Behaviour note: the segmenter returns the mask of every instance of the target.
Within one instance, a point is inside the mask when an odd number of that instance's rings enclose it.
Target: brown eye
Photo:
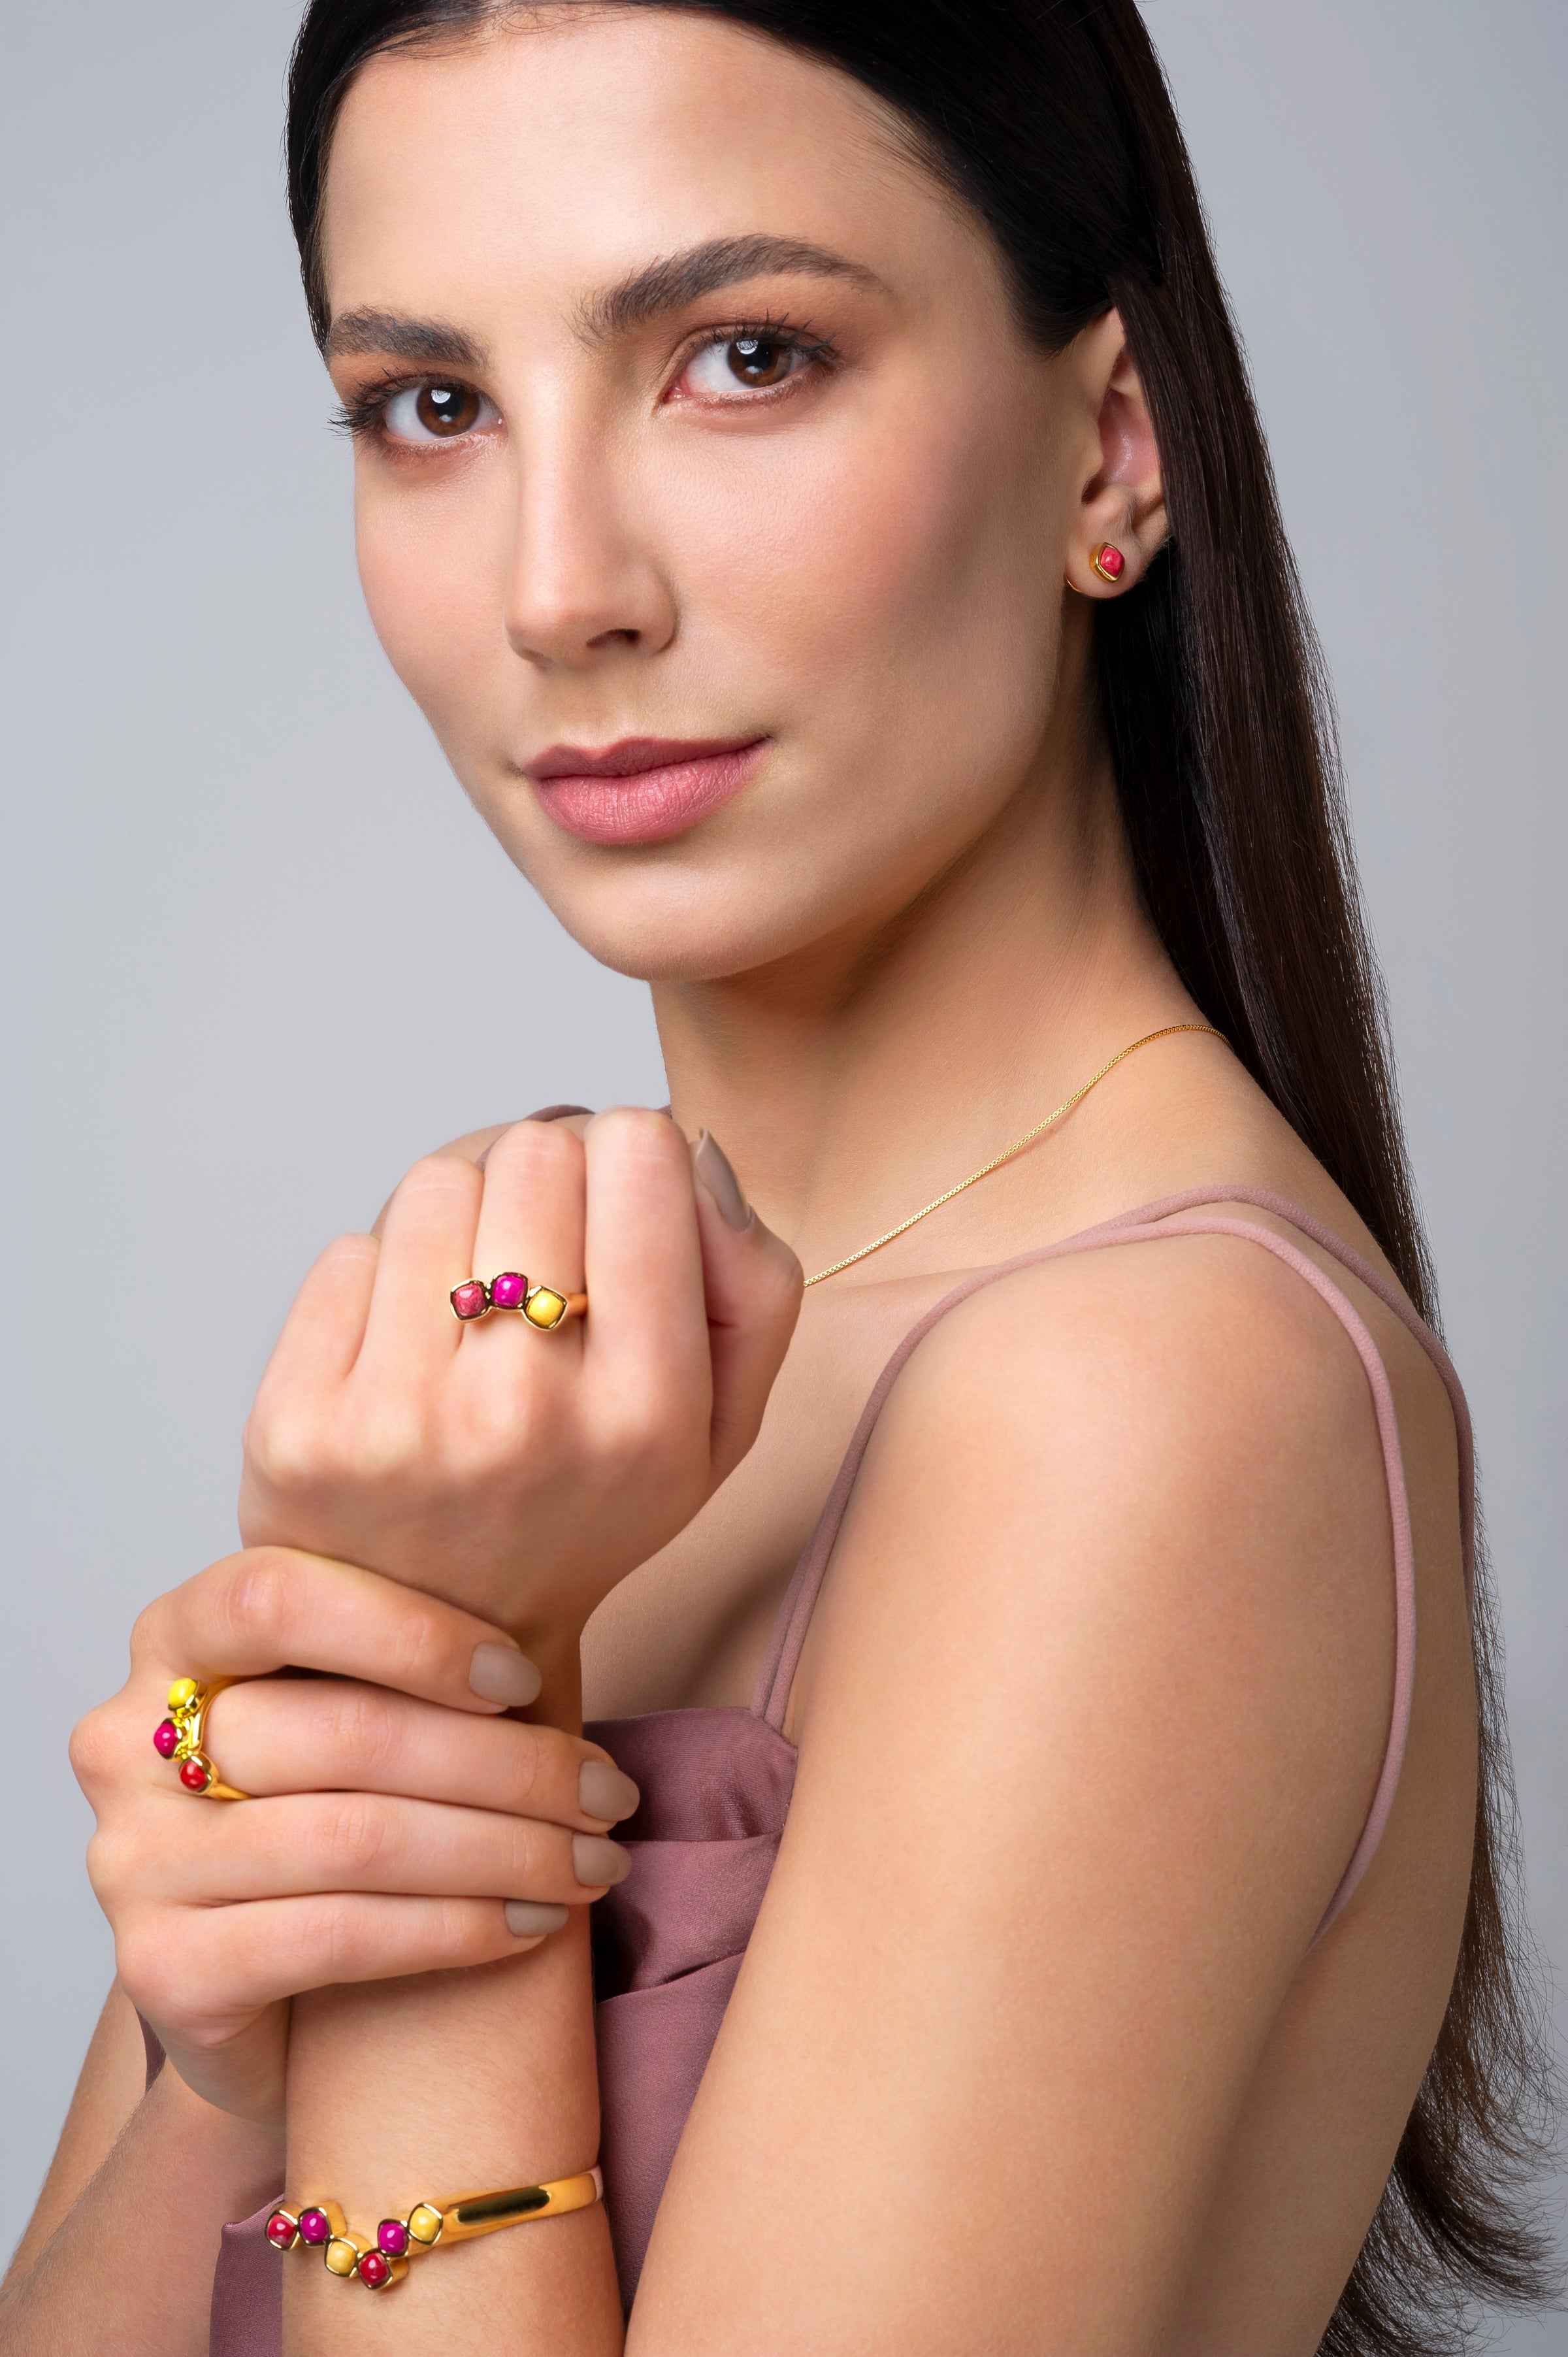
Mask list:
[[[427,431],[442,437],[449,437],[470,430],[479,416],[480,398],[472,389],[462,385],[431,384],[418,389],[413,405],[417,421]]]
[[[742,382],[752,387],[767,387],[780,382],[788,375],[795,349],[789,342],[746,334],[734,339],[728,345],[726,356],[731,373]]]

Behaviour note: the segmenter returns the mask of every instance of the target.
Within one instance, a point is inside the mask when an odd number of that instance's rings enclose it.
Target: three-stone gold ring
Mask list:
[[[211,1701],[225,1687],[239,1682],[233,1677],[218,1677],[204,1683],[188,1675],[177,1679],[167,1690],[168,1715],[155,1730],[153,1743],[160,1757],[176,1764],[182,1786],[193,1796],[236,1802],[251,1796],[222,1781],[205,1746],[205,1718]]]
[[[530,1279],[519,1271],[506,1271],[485,1282],[474,1278],[456,1286],[449,1295],[453,1313],[461,1323],[474,1322],[496,1311],[515,1311],[541,1331],[553,1331],[571,1319],[586,1316],[588,1301],[586,1293],[564,1293]]]

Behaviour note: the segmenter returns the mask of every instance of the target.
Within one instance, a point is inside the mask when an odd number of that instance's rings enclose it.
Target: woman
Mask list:
[[[149,1608],[126,1688],[77,1732],[119,1975],[2,2317],[15,2349],[74,2345],[113,2312],[118,2348],[202,2348],[264,2351],[496,2350],[1294,2352],[1439,2348],[1456,2299],[1532,2296],[1540,2257],[1515,2197],[1531,2070],[1497,1894],[1498,1759],[1473,1572],[1464,1403],[1438,1346],[1304,629],[1256,428],[1168,101],[1131,0],[1077,8],[488,7],[479,0],[315,0],[293,69],[290,181],[311,309],[356,448],[360,568],[381,640],[504,848],[583,942],[654,985],[673,1115],[563,1110],[463,1138],[403,1181],[376,1231],[331,1246],[302,1288],[248,1427],[241,1552]],[[457,2195],[522,2187],[528,2198],[464,2216]]]

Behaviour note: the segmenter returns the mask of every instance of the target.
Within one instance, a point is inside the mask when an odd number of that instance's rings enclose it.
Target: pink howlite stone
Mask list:
[[[1106,544],[1100,551],[1096,562],[1101,572],[1113,579],[1118,578],[1125,568],[1124,554],[1112,544]]]
[[[310,2209],[301,2212],[298,2221],[300,2237],[305,2243],[315,2245],[325,2244],[330,2238],[331,2231],[330,2222],[320,2210]]]
[[[384,2218],[377,2227],[377,2243],[381,2251],[393,2256],[401,2256],[406,2254],[409,2244],[409,2236],[406,2225],[401,2221]]]
[[[528,1281],[525,1275],[513,1272],[506,1272],[493,1278],[490,1285],[490,1297],[493,1307],[499,1309],[516,1309],[521,1307],[528,1292]]]
[[[179,1737],[178,1730],[173,1719],[166,1719],[158,1726],[154,1734],[153,1740],[155,1747],[160,1755],[166,1760],[172,1756],[178,1744]]]
[[[469,1319],[481,1317],[489,1305],[486,1288],[481,1282],[471,1281],[455,1287],[451,1295],[452,1306],[459,1319]]]

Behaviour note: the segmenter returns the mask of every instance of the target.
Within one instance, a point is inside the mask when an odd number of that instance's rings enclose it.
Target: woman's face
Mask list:
[[[1083,371],[1025,344],[987,237],[897,145],[896,125],[855,83],[728,23],[674,12],[571,9],[436,51],[373,59],[351,87],[331,152],[324,239],[334,382],[359,426],[357,513],[360,572],[380,639],[489,825],[570,931],[607,964],[651,978],[733,974],[884,925],[1027,793],[1051,715],[1069,531],[1100,445]]]

